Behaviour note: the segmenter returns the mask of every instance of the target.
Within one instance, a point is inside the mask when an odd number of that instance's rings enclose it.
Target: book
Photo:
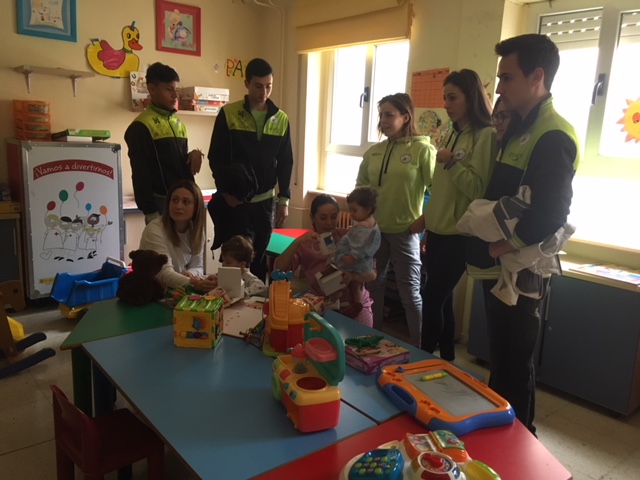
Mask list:
[[[90,137],[94,140],[105,140],[111,137],[109,130],[85,129],[67,129],[62,131],[53,133],[51,135],[52,140],[56,140],[63,137]]]
[[[397,345],[381,336],[367,335],[349,338],[345,340],[345,356],[347,364],[366,374],[371,374],[377,372],[384,366],[407,363],[410,355],[408,349]]]
[[[53,138],[53,136],[52,135],[52,140],[62,142],[80,142],[91,143],[93,142],[93,138],[89,136],[65,136]]]
[[[231,336],[240,338],[244,338],[244,333],[258,325],[263,317],[263,309],[265,298],[259,297],[249,297],[225,309],[223,314],[224,322],[222,331],[223,335]]]
[[[570,270],[587,274],[632,284],[640,287],[640,272],[629,271],[616,266],[610,266],[599,264],[586,264],[584,265],[580,265],[570,268]]]

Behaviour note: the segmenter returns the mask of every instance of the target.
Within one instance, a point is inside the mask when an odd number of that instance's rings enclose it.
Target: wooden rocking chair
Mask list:
[[[20,358],[14,358],[27,348],[46,339],[46,335],[41,332],[34,333],[20,340],[16,341],[13,337],[5,309],[9,306],[18,311],[24,309],[26,304],[22,291],[21,285],[19,281],[8,281],[0,284],[0,351],[8,361],[8,365],[0,365],[0,379],[12,375],[41,362],[50,357],[55,356],[55,350],[51,348],[45,348],[33,354]]]

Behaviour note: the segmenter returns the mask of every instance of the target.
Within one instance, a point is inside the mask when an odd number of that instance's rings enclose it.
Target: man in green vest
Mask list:
[[[146,108],[131,124],[126,131],[125,135],[132,171],[132,179],[135,198],[138,208],[145,214],[145,222],[148,223],[162,213],[166,195],[172,185],[181,180],[194,180],[194,175],[200,170],[203,154],[198,150],[188,151],[187,131],[185,126],[176,114],[176,105],[179,89],[179,76],[173,68],[159,63],[153,63],[146,72],[146,81],[151,102]]]
[[[212,135],[208,157],[217,189],[208,206],[208,210],[214,223],[215,233],[212,250],[216,249],[234,235],[243,235],[252,238],[255,256],[250,268],[253,274],[264,280],[266,273],[264,254],[272,233],[275,213],[275,224],[280,227],[288,216],[288,207],[293,160],[290,130],[288,116],[269,99],[272,89],[273,77],[271,65],[263,59],[257,58],[247,63],[245,71],[245,85],[247,92],[244,99],[225,105],[217,117]]]
[[[579,161],[579,143],[574,128],[554,110],[550,89],[560,61],[557,47],[546,35],[526,34],[497,43],[495,50],[501,58],[498,69],[499,84],[496,90],[507,108],[517,117],[507,132],[485,195],[486,199],[497,200],[504,196],[515,196],[521,186],[528,186],[531,191],[531,203],[519,219],[511,238],[489,243],[474,237],[468,255],[469,272],[474,278],[482,279],[486,309],[489,342],[490,376],[489,386],[507,400],[514,409],[518,419],[534,434],[535,392],[534,352],[541,326],[541,309],[548,285],[548,278],[540,279],[540,299],[519,294],[516,305],[507,305],[490,292],[500,275],[500,256],[530,245],[540,244],[566,223],[572,197],[572,180]]]

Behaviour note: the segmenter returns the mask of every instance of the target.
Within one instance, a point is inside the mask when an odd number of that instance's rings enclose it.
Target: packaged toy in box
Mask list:
[[[313,294],[308,292],[307,292],[297,296],[308,303],[311,308],[311,310],[321,315],[325,312],[325,303],[324,298]]]
[[[223,326],[223,298],[212,296],[188,295],[182,298],[174,308],[173,318],[174,322],[174,344],[180,347],[203,348],[215,348],[221,338]]]
[[[359,370],[367,374],[375,373],[383,367],[387,365],[403,364],[409,362],[409,352],[406,348],[398,346],[381,336],[370,335],[347,338],[345,344],[346,363]]]
[[[195,100],[216,101],[223,102],[225,105],[229,100],[229,89],[197,86],[180,87],[180,101]]]

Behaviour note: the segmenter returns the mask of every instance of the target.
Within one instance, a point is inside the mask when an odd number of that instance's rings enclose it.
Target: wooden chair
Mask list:
[[[85,480],[94,480],[103,479],[106,473],[125,467],[139,460],[147,458],[148,478],[154,480],[162,480],[164,476],[164,446],[161,440],[145,425],[127,409],[121,409],[93,418],[88,416],[69,401],[64,393],[56,385],[50,385],[53,395],[54,428],[56,447],[57,480],[72,480],[74,476],[74,463],[83,472]]]
[[[25,308],[26,304],[20,281],[7,281],[0,284],[0,358],[3,353],[9,363],[5,366],[0,366],[0,379],[12,375],[43,361],[48,358],[55,355],[55,351],[51,348],[44,348],[37,352],[20,358],[16,358],[22,351],[31,346],[46,339],[46,335],[41,332],[34,333],[24,338],[17,341],[14,339],[11,331],[5,309],[9,306],[17,311]]]

